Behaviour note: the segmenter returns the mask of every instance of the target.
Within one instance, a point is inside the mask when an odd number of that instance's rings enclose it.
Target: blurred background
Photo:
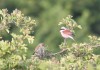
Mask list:
[[[13,10],[17,9],[23,11],[21,12],[27,16],[29,16],[36,20],[37,24],[37,25],[34,29],[33,35],[35,36],[35,39],[33,44],[28,46],[29,50],[31,50],[30,53],[31,53],[37,44],[43,42],[49,47],[49,49],[55,52],[59,50],[59,45],[63,42],[63,38],[61,36],[59,32],[59,30],[61,26],[58,26],[58,24],[60,20],[68,15],[72,15],[74,20],[79,24],[81,25],[83,29],[81,30],[76,29],[75,32],[75,39],[79,44],[79,42],[83,42],[87,40],[87,37],[89,34],[98,36],[99,38],[100,36],[100,0],[0,0],[0,9],[5,9],[6,7],[9,11],[7,12],[11,13]],[[10,37],[6,34],[0,33],[4,35],[4,37],[10,39]],[[12,26],[13,31],[17,31],[13,28]],[[74,42],[71,40],[69,40],[69,42]]]

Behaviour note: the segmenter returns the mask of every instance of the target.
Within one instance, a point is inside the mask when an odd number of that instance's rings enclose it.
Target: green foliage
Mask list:
[[[34,31],[35,39],[34,44],[31,46],[35,47],[38,43],[43,42],[50,46],[49,49],[54,50],[52,51],[56,51],[58,50],[58,46],[63,40],[60,35],[59,30],[60,26],[57,26],[60,19],[67,16],[69,14],[73,15],[73,17],[78,23],[79,24],[83,26],[83,29],[79,31],[80,30],[76,29],[75,32],[77,42],[87,41],[87,38],[88,34],[94,34],[100,36],[100,19],[99,21],[100,17],[99,13],[100,11],[100,0],[0,0],[0,8],[7,8],[11,13],[15,8],[16,10],[16,8],[21,10],[26,15],[33,17],[37,20],[38,20],[38,23],[35,32]],[[2,35],[6,38],[10,37],[8,36],[4,36],[7,34],[5,33]],[[12,25],[12,29],[14,28]],[[30,49],[31,51],[31,48]]]
[[[3,9],[1,10],[0,11],[0,16],[1,14],[0,20],[1,18],[0,25],[0,32],[5,32],[9,34],[10,36],[11,34],[12,39],[11,37],[11,41],[7,40],[3,40],[2,38],[3,38],[1,34],[0,49],[0,70],[3,70],[8,69],[6,70],[16,69],[16,65],[17,67],[20,63],[21,62],[25,61],[26,59],[27,48],[28,50],[27,45],[25,42],[25,40],[29,42],[30,44],[33,43],[34,38],[35,37],[30,35],[30,34],[32,31],[32,29],[35,24],[35,20],[34,20],[29,17],[23,16],[25,15],[20,12],[22,11],[16,10],[18,9],[14,10],[11,14],[8,14],[7,9]],[[11,32],[10,29],[10,28],[12,25],[16,26],[16,28],[20,29],[18,30],[16,31],[20,33],[19,34],[15,32]]]
[[[1,32],[5,32],[10,35],[11,35],[11,40],[5,40],[1,39],[3,38],[2,34],[0,37],[0,70],[100,70],[100,55],[96,55],[93,53],[93,49],[96,47],[100,47],[100,38],[99,38],[95,36],[89,36],[88,38],[88,42],[79,43],[75,42],[71,43],[71,45],[66,45],[66,47],[63,43],[59,46],[61,50],[62,49],[67,49],[66,53],[62,57],[62,53],[61,55],[59,59],[55,56],[49,59],[47,59],[41,60],[34,56],[34,55],[29,58],[26,58],[28,48],[28,44],[24,42],[27,41],[28,41],[29,44],[32,44],[34,39],[34,36],[29,35],[32,33],[33,26],[35,25],[35,20],[34,20],[29,17],[24,16],[24,14],[20,13],[22,12],[16,9],[10,14],[9,15],[6,9],[2,9],[1,11],[0,9],[0,25],[1,29],[0,30]],[[60,21],[59,25],[64,25],[70,29],[76,34],[75,29],[78,28],[82,30],[82,27],[75,22],[70,15],[69,16]],[[17,31],[17,32],[10,31],[10,28],[12,25],[16,27]]]
[[[63,44],[63,42],[59,47],[62,49],[67,49],[66,53],[63,57],[61,53],[61,58],[59,59],[56,57],[52,57],[52,58],[48,60],[48,59],[43,60],[37,59],[39,58],[33,56],[31,59],[32,62],[33,60],[33,63],[29,69],[31,70],[31,68],[33,68],[32,70],[35,70],[34,64],[36,64],[36,68],[39,70],[99,70],[100,68],[100,55],[97,55],[93,53],[93,49],[97,47],[100,47],[100,38],[99,38],[95,36],[89,36],[88,38],[88,42],[78,43],[74,42],[74,44],[73,42],[71,46]],[[83,28],[75,22],[71,17],[72,16],[69,16],[65,18],[60,22],[60,25],[63,24],[67,26],[68,28],[72,29],[73,32],[75,30],[73,29],[77,27],[81,29]]]

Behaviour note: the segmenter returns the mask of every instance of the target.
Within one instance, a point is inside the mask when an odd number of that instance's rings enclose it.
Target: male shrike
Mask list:
[[[64,39],[64,43],[66,43],[66,39],[69,38],[73,40],[74,40],[73,35],[74,34],[70,31],[72,30],[70,30],[65,27],[61,27],[60,32],[61,34]]]

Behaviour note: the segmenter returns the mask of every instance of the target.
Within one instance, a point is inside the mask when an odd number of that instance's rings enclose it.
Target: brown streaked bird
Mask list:
[[[41,43],[37,45],[35,49],[35,55],[41,59],[45,57],[45,47],[44,43]]]

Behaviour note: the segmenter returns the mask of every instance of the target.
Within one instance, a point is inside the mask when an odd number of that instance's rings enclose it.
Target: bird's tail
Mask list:
[[[75,40],[71,35],[70,37],[71,39],[75,41]]]

